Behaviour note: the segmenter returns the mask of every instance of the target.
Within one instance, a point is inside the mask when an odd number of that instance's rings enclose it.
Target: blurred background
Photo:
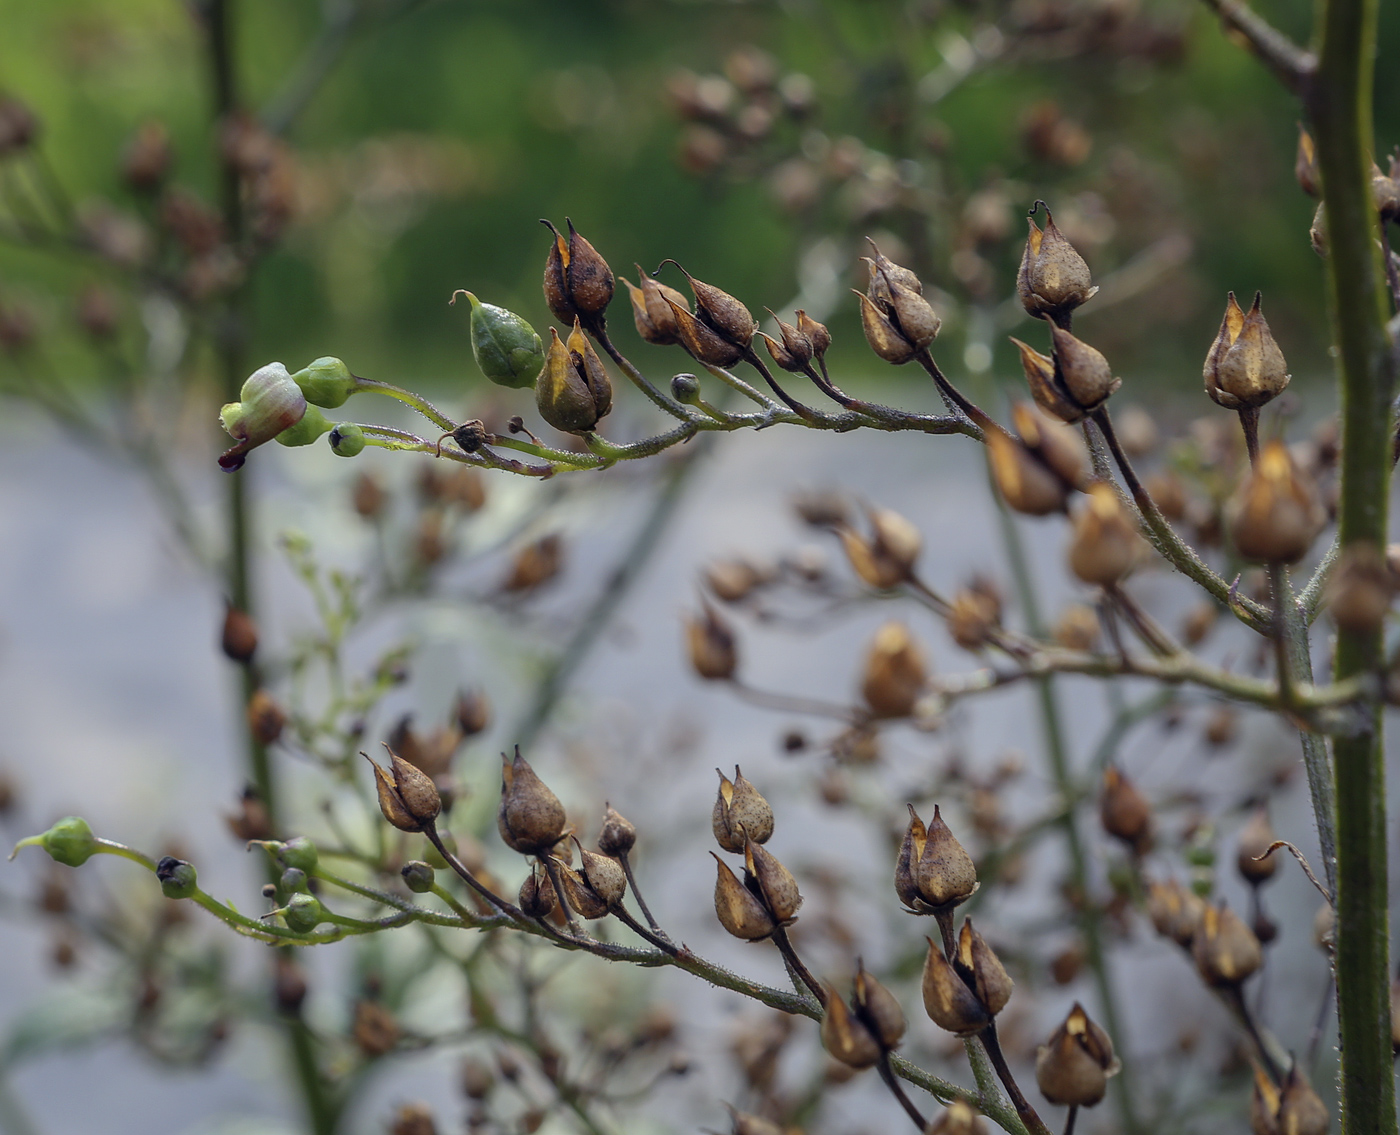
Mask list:
[[[875,760],[818,717],[746,705],[688,671],[679,626],[707,565],[740,556],[777,579],[838,578],[837,603],[740,599],[745,677],[775,690],[849,703],[868,638],[891,611],[856,600],[835,543],[790,515],[793,494],[821,487],[901,510],[924,531],[926,574],[950,590],[979,570],[1010,587],[979,454],[963,439],[768,431],[602,477],[436,484],[427,458],[266,447],[249,459],[236,496],[213,460],[227,445],[216,410],[257,365],[339,355],[355,373],[420,390],[455,417],[533,415],[529,394],[491,387],[473,365],[459,287],[547,327],[539,280],[550,238],[537,219],[572,220],[622,276],[671,258],[750,305],[827,320],[834,379],[873,398],[930,412],[938,405],[921,372],[881,365],[865,348],[850,287],[864,286],[865,236],[918,272],[945,323],[935,351],[948,376],[991,408],[1022,381],[1009,333],[1046,345],[1013,296],[1027,209],[1043,198],[1103,288],[1075,322],[1123,378],[1148,465],[1181,473],[1203,541],[1230,481],[1198,375],[1228,292],[1264,291],[1264,309],[1295,378],[1264,426],[1306,440],[1331,411],[1321,267],[1308,235],[1315,203],[1295,183],[1296,106],[1204,10],[1182,0],[643,2],[492,0],[0,0],[0,748],[6,833],[18,838],[76,811],[108,837],[188,852],[209,891],[254,911],[263,872],[225,827],[244,786],[243,698],[216,641],[242,545],[274,690],[297,718],[315,698],[288,693],[320,625],[302,560],[368,580],[347,664],[375,674],[407,643],[412,657],[359,728],[374,746],[408,714],[424,730],[447,718],[461,688],[489,695],[492,724],[456,753],[457,831],[481,833],[511,887],[520,868],[489,835],[498,748],[537,737],[533,760],[589,837],[606,798],[639,823],[642,876],[661,921],[727,964],[783,985],[775,955],[722,939],[710,913],[707,824],[713,767],[740,764],[779,807],[779,849],[804,881],[817,972],[841,974],[853,951],[903,977],[916,1009],[919,938],[891,908],[888,836],[903,827],[903,801],[947,790],[971,825],[992,769],[1021,762],[975,840],[981,853],[1001,847],[1053,797],[1028,692],[1011,691],[955,714],[941,730],[887,729]],[[0,1131],[278,1132],[307,1130],[265,986],[265,952],[202,923],[171,968],[143,967],[167,932],[151,882],[106,862],[74,881],[23,860],[5,875],[0,1017]],[[1096,771],[1108,748],[1162,809],[1167,859],[1218,839],[1223,857],[1264,785],[1281,835],[1314,849],[1294,737],[1270,720],[1187,699],[1166,717],[1118,728],[1151,691],[1065,682],[1073,764]],[[304,962],[325,1070],[356,1085],[339,1130],[384,1132],[407,1100],[432,1102],[444,1132],[462,1127],[461,1052],[491,1053],[463,1030],[460,982],[399,945],[335,946]],[[580,959],[561,970],[562,1034],[594,1043],[621,1007],[629,1029],[660,1000],[680,1019],[680,1041],[656,1057],[661,1086],[608,1115],[608,1130],[680,1131],[727,1124],[719,1099],[756,1107],[762,1093],[733,1038],[763,1033],[753,1011],[678,974],[638,981]],[[1113,932],[1115,979],[1130,1001],[1119,1044],[1138,1059],[1138,1113],[1155,1130],[1245,1130],[1246,1077],[1224,1017],[1171,947],[1126,924]],[[1016,1051],[1025,1059],[1076,997],[1095,1003],[1056,903],[1064,859],[1055,851],[991,897],[987,913],[1028,992]],[[1310,937],[1314,895],[1291,871],[1272,912],[1292,919],[1269,981],[1272,1024],[1303,1050],[1327,982]],[[774,1088],[812,1130],[879,1130],[901,1121],[889,1098],[863,1082],[797,1106],[824,1074],[819,1052],[793,1044]],[[323,805],[346,787],[291,743],[281,750],[285,831],[324,831]],[[1062,530],[1049,522],[1024,526],[1047,616],[1079,596],[1061,568]],[[397,1012],[411,1042],[371,1059],[351,1029],[366,989]],[[690,361],[635,339],[621,299],[612,307],[614,340],[659,382]],[[1400,143],[1400,70],[1378,68],[1377,156]],[[1192,612],[1190,591],[1162,570],[1142,581],[1142,598],[1171,625]],[[521,547],[558,534],[565,570],[512,589]],[[634,391],[620,387],[608,435],[623,441],[656,427]],[[902,611],[951,671],[976,666],[926,613]],[[962,1081],[967,1069],[923,1020],[911,1055]],[[1308,6],[1284,0],[1266,14],[1300,41],[1309,33]],[[1115,855],[1095,845],[1094,885],[1112,893]],[[1400,27],[1384,12],[1380,59],[1395,57]],[[580,1130],[576,1117],[545,1107],[547,1130]],[[1081,1126],[1127,1130],[1107,1105]],[[1224,637],[1218,658],[1244,658],[1248,637]],[[1222,867],[1220,885],[1245,910],[1248,894]],[[1325,1092],[1331,1056],[1325,1043],[1312,1069]],[[388,502],[366,507],[367,476]]]

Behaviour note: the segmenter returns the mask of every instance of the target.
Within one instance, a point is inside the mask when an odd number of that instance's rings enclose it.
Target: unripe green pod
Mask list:
[[[307,873],[302,869],[295,867],[289,867],[280,875],[279,886],[283,894],[310,893]]]
[[[279,433],[275,438],[280,444],[290,447],[304,446],[314,443],[318,438],[332,430],[333,426],[316,406],[308,404],[305,412],[297,423]]]
[[[511,388],[527,388],[533,385],[544,364],[545,354],[541,338],[523,318],[504,308],[483,303],[469,291],[464,293],[471,303],[470,327],[473,355],[483,374],[494,383]]]
[[[190,898],[197,888],[197,872],[193,865],[187,862],[170,856],[165,856],[157,864],[156,874],[165,896],[172,899]]]
[[[82,866],[98,849],[98,843],[85,819],[70,816],[59,820],[47,832],[18,841],[10,856],[11,860],[22,847],[39,845],[57,862],[72,867]]]
[[[309,875],[314,871],[318,861],[318,854],[315,846],[307,837],[299,836],[281,845],[277,852],[278,858],[286,868],[297,868]]]
[[[423,894],[431,892],[435,883],[435,872],[432,866],[420,860],[406,862],[401,869],[401,875],[410,891],[417,894]]]
[[[298,892],[291,897],[282,912],[289,928],[299,933],[309,933],[323,920],[324,912],[322,905],[314,896]]]
[[[291,376],[309,403],[326,408],[338,408],[356,391],[356,380],[343,360],[333,357],[321,357]]]
[[[699,402],[701,391],[701,387],[698,379],[694,374],[686,373],[674,375],[671,382],[672,395],[678,401],[684,404],[693,405]]]
[[[357,456],[365,447],[365,439],[361,427],[354,423],[339,423],[330,430],[329,441],[332,450],[337,456],[349,458]]]

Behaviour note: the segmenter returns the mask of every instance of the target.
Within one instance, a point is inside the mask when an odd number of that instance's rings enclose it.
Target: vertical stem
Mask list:
[[[1014,1108],[1031,1135],[1050,1135],[1049,1129],[1030,1103],[1026,1100],[1017,1083],[1006,1060],[998,1039],[995,1023],[991,1023],[979,1036],[997,1074],[1008,1094]]]
[[[888,1054],[881,1056],[878,1065],[878,1070],[882,1079],[921,1134],[926,1130],[927,1120],[909,1098],[894,1075],[889,1063]]]
[[[1386,325],[1386,299],[1378,253],[1378,221],[1370,190],[1373,85],[1379,0],[1318,0],[1318,62],[1305,96],[1314,129],[1329,237],[1328,288],[1341,391],[1342,442],[1339,541],[1344,552],[1350,544],[1369,544],[1382,553],[1386,539],[1394,366]],[[1342,1052],[1343,1132],[1383,1135],[1397,1131],[1390,1031],[1385,780],[1380,706],[1373,703],[1368,731],[1357,737],[1339,737],[1333,743],[1337,796],[1337,945],[1338,1013]],[[1337,632],[1334,672],[1339,681],[1375,669],[1384,663],[1382,630]]]

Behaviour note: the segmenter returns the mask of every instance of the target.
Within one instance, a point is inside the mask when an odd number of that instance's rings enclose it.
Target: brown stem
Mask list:
[[[652,914],[638,886],[630,862],[628,851],[619,852],[618,858],[624,870],[630,888],[651,930],[669,943],[669,936],[665,934]]]
[[[979,1035],[994,1068],[1018,1115],[1032,1135],[1051,1135],[1049,1129],[1022,1093],[1006,1061],[997,1036],[995,1021]]]
[[[804,985],[810,990],[820,1004],[824,1007],[827,1001],[827,992],[810,972],[797,954],[784,928],[778,927],[771,937],[787,964]]]
[[[977,426],[984,430],[998,430],[1010,437],[1008,432],[956,389],[941,371],[929,351],[925,349],[914,357],[933,379],[941,394],[950,401]]]
[[[423,828],[423,833],[429,840],[452,869],[470,886],[505,915],[519,922],[526,922],[526,917],[521,910],[495,894],[476,879],[470,871],[444,844],[436,830],[435,824],[430,823]],[[557,892],[556,897],[563,903],[562,892]]]
[[[1316,59],[1313,54],[1300,48],[1239,0],[1203,0],[1216,13],[1227,28],[1244,37],[1250,49],[1289,90],[1300,96],[1305,95],[1316,65]]]
[[[1126,617],[1143,640],[1154,652],[1165,658],[1182,652],[1179,646],[1141,607],[1134,599],[1117,584],[1104,586],[1104,593]]]
[[[642,938],[659,949],[671,956],[679,956],[680,950],[668,938],[658,933],[654,933],[641,925],[620,902],[611,908],[611,912]]]
[[[882,1053],[877,1066],[881,1078],[921,1133],[926,1130],[927,1120],[909,1098],[896,1078],[890,1066],[888,1054]]]
[[[572,909],[567,902],[558,866],[553,857],[547,854],[539,857],[545,868],[555,892],[556,899],[564,912],[569,931],[576,937],[586,937],[582,927],[577,920]]]
[[[1262,1037],[1243,994],[1242,986],[1237,984],[1227,988],[1222,996],[1233,1009],[1252,1041],[1268,1074],[1276,1084],[1283,1084],[1283,1074]]]
[[[1245,441],[1251,468],[1257,463],[1259,445],[1258,440],[1258,425],[1260,412],[1257,407],[1243,407],[1238,411],[1238,415]]]
[[[955,959],[957,950],[957,941],[954,926],[953,905],[947,905],[934,910],[934,916],[939,928],[946,958],[951,962]]]
[[[1063,1135],[1073,1135],[1076,1120],[1079,1109],[1079,1105],[1071,1105],[1068,1112],[1064,1129]]]
[[[759,372],[773,391],[783,403],[805,420],[810,421],[815,420],[817,416],[816,412],[798,401],[788,394],[778,383],[775,378],[750,346],[744,355],[744,359]]]

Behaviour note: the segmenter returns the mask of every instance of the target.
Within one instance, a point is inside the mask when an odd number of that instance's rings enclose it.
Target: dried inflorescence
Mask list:
[[[895,871],[895,887],[898,897],[910,910],[923,914],[949,910],[969,898],[978,888],[976,868],[971,858],[942,819],[939,807],[935,806],[933,817],[926,828],[910,803],[909,808],[910,820],[898,854]]]
[[[1038,1049],[1036,1061],[1036,1079],[1042,1093],[1051,1103],[1070,1106],[1094,1106],[1104,1098],[1108,1080],[1121,1069],[1110,1037],[1090,1018],[1077,1001],[1068,1015],[1046,1044]]]

